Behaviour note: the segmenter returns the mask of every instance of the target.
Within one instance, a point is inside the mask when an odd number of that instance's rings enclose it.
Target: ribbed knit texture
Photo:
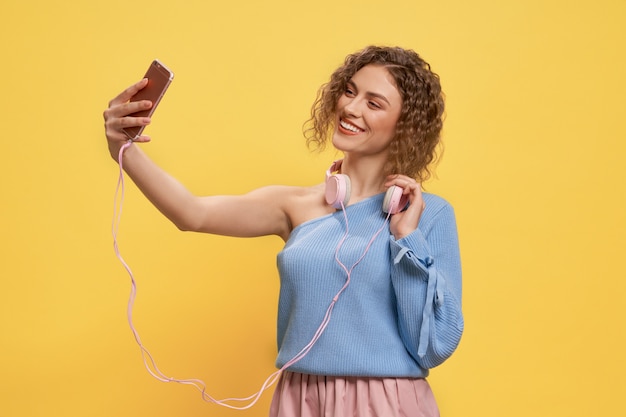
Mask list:
[[[456,223],[452,207],[440,197],[424,193],[426,207],[416,231],[397,242],[390,233],[388,224],[374,242],[362,261],[353,269],[351,282],[335,306],[327,329],[308,354],[288,369],[295,372],[320,375],[386,377],[426,377],[429,369],[440,364],[451,355],[459,343],[464,326],[461,308],[461,270]],[[281,282],[278,316],[278,367],[282,367],[308,344],[318,328],[332,299],[346,281],[346,273],[335,260],[335,251],[346,230],[344,213],[338,212],[306,222],[295,228],[277,259]],[[347,207],[349,235],[339,251],[339,259],[349,269],[359,259],[373,235],[385,222],[385,215],[381,209],[384,195],[380,194]]]

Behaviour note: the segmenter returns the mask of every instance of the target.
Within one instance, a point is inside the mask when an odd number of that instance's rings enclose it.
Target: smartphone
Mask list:
[[[148,79],[147,85],[130,99],[131,102],[143,100],[150,100],[153,104],[151,108],[133,113],[128,116],[135,117],[151,117],[173,79],[174,75],[163,63],[155,59],[149,67],[144,77]],[[140,136],[146,126],[137,126],[123,129],[129,138],[133,140]]]

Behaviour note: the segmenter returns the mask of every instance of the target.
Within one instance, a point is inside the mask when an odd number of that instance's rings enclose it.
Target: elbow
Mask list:
[[[205,230],[204,219],[200,214],[203,211],[195,205],[193,199],[180,204],[178,208],[169,212],[164,212],[166,216],[180,231],[187,232],[199,232]]]
[[[177,216],[175,217],[170,217],[171,222],[181,231],[186,232],[197,232],[201,231],[201,222],[192,216]]]
[[[174,222],[175,227],[176,226],[179,231],[186,232],[194,231],[188,224],[179,222]]]
[[[433,368],[440,365],[453,355],[460,343],[464,329],[464,322],[462,318],[457,323],[449,328],[448,331],[441,335],[430,343],[426,353],[424,356],[419,358],[419,362],[427,369]]]
[[[174,225],[178,228],[179,231],[186,232],[196,232],[200,231],[200,229],[197,225],[192,222],[181,220],[175,220],[177,221],[173,221]]]

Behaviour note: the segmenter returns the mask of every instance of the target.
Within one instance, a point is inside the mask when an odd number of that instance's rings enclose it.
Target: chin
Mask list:
[[[346,138],[345,138],[339,134],[335,131],[332,136],[331,143],[335,149],[342,151],[346,151],[345,142]],[[343,143],[344,145],[341,144]]]

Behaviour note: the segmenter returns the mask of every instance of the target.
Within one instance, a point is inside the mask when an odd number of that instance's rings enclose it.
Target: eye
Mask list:
[[[348,87],[345,88],[344,94],[349,97],[354,97],[356,94],[352,88]]]
[[[382,106],[378,103],[375,101],[370,101],[372,100],[368,101],[368,105],[372,108],[377,109],[382,109]]]

